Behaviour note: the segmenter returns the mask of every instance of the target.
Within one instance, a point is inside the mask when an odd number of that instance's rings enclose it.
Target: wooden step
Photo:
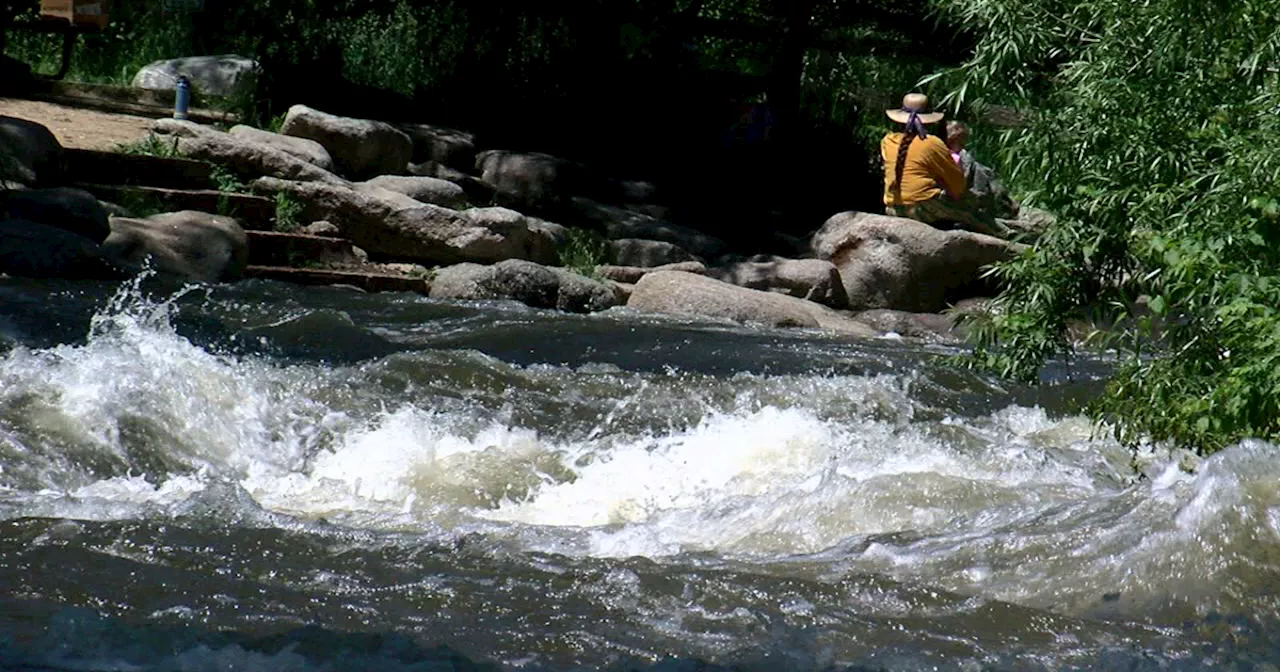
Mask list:
[[[251,279],[266,279],[305,285],[350,285],[369,292],[414,292],[427,295],[430,283],[424,278],[404,275],[333,270],[251,265],[245,268],[243,277]]]
[[[64,154],[66,161],[69,181],[90,184],[136,185],[174,189],[201,190],[214,188],[213,165],[204,162],[181,158],[172,158],[85,149],[65,149]]]
[[[76,183],[75,187],[87,191],[99,199],[129,208],[131,203],[145,203],[165,211],[192,210],[235,217],[246,230],[269,230],[273,227],[276,209],[274,200],[260,196],[207,189],[192,190],[130,185],[112,185]]]
[[[343,263],[348,264],[359,263],[363,260],[358,256],[352,243],[345,239],[296,233],[251,230],[247,232],[249,240],[249,263],[256,266],[299,267],[316,263]]]

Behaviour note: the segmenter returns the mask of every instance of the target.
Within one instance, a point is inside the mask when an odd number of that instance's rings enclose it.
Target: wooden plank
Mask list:
[[[322,263],[343,263],[352,264],[362,262],[352,243],[346,239],[285,232],[247,230],[249,241],[249,263],[256,266],[303,267],[307,264]]]
[[[299,268],[251,265],[245,268],[243,277],[253,279],[266,279],[305,285],[351,285],[370,292],[382,292],[386,291],[428,293],[430,285],[425,278],[381,273],[370,273],[321,269],[303,269]]]
[[[131,202],[146,202],[171,211],[188,210],[227,215],[236,218],[245,229],[268,230],[273,226],[275,214],[275,200],[259,196],[206,189],[202,190],[189,190],[130,185],[113,185],[74,183],[74,187],[85,190],[100,199],[125,206]]]
[[[65,149],[64,154],[66,161],[69,181],[102,185],[140,185],[173,189],[203,190],[214,188],[213,167],[210,163],[175,157],[164,157],[85,149]]]

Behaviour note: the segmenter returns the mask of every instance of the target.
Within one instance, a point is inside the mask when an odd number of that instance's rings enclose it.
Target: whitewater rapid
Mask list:
[[[94,317],[84,341],[41,348],[17,344],[0,356],[0,519],[42,518],[110,523],[213,517],[230,526],[297,531],[324,524],[364,535],[414,535],[437,544],[479,538],[518,556],[681,565],[690,562],[822,583],[870,576],[1064,616],[1168,624],[1221,612],[1275,613],[1280,545],[1280,452],[1275,445],[1248,441],[1206,459],[1156,446],[1131,452],[1082,417],[1009,401],[980,412],[946,405],[954,395],[919,370],[872,373],[705,373],[684,370],[632,371],[608,362],[515,364],[473,348],[410,348],[352,363],[284,359],[196,343],[175,328],[175,309],[193,297],[144,298],[136,287],[124,287]],[[236,339],[262,339],[299,320],[349,331],[357,324],[347,316],[291,308],[238,332]],[[802,616],[821,610],[807,599],[788,599],[779,609]],[[925,616],[918,602],[876,607]],[[638,579],[614,573],[608,584],[623,592]]]

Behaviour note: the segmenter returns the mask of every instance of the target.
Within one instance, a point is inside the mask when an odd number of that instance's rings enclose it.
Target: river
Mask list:
[[[622,308],[583,317],[502,304],[446,303],[418,296],[254,282],[178,290],[141,283],[69,283],[0,278],[0,667],[17,670],[632,670],[1037,669],[1267,669],[1280,658],[1280,449],[1249,441],[1203,460],[1155,446],[1131,453],[1072,410],[1099,390],[1109,363],[1086,358],[1047,368],[1041,386],[1017,387],[947,365],[958,350],[888,337],[868,340],[803,331],[778,331],[633,313]]]

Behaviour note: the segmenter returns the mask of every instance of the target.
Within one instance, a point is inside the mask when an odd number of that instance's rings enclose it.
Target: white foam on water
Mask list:
[[[1006,443],[985,445],[972,453],[946,444],[920,430],[879,421],[851,419],[843,424],[820,419],[803,409],[765,409],[710,416],[690,431],[619,445],[578,470],[576,480],[544,486],[526,500],[510,502],[481,515],[495,520],[545,526],[598,528],[592,553],[606,556],[659,555],[696,550],[781,554],[817,552],[854,535],[914,531],[938,533],[975,516],[1012,518],[1052,500],[1084,497],[1096,487],[1090,474],[1072,464],[1048,461],[1008,426],[992,430],[1010,435]],[[1041,411],[1025,409],[1007,413],[1023,436],[1055,426]]]
[[[1170,586],[1202,608],[1243,600],[1222,587],[1247,568],[1249,555],[1280,548],[1280,451],[1273,445],[1246,441],[1198,464],[1157,451],[1143,457],[1150,479],[1135,486],[1122,478],[1130,454],[1079,418],[1050,418],[1042,409],[1010,407],[985,417],[921,421],[909,408],[893,414],[891,405],[908,403],[907,380],[893,377],[788,377],[705,413],[693,424],[624,435],[605,430],[572,440],[548,440],[537,429],[431,409],[430,397],[358,417],[320,402],[316,391],[350,373],[322,366],[285,368],[212,354],[174,333],[165,304],[145,304],[99,317],[87,344],[34,351],[16,348],[0,359],[0,404],[25,404],[24,427],[0,426],[0,449],[5,459],[0,501],[19,502],[13,514],[112,520],[178,507],[216,482],[239,484],[259,506],[274,512],[382,530],[489,530],[539,550],[605,557],[645,556],[659,559],[696,551],[766,562],[813,554],[835,571],[868,572],[1045,608],[1087,610],[1106,593],[1137,601],[1155,599]],[[832,403],[848,389],[848,412]],[[25,443],[38,427],[43,444]],[[140,464],[156,465],[152,474],[137,473]]]

